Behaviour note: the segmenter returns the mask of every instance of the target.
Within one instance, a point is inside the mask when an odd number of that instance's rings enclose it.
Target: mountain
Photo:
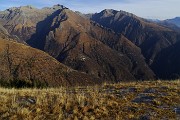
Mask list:
[[[100,26],[90,21],[68,9],[63,9],[57,11],[51,16],[40,23],[44,27],[36,27],[40,30],[34,36],[31,40],[27,41],[33,47],[41,49],[45,51],[54,57],[61,62],[65,64],[74,69],[88,73],[104,79],[108,79],[117,81],[124,80],[132,80],[136,79],[135,76],[138,76],[136,72],[137,72],[139,68],[134,68],[136,63],[131,62],[137,62],[137,60],[132,60],[136,58],[132,58],[128,57],[125,52],[124,54],[121,50],[118,51],[114,49],[115,45],[113,45],[116,40],[117,43],[123,38],[121,35],[117,35],[112,32],[100,27]],[[149,70],[148,66],[142,66],[138,72],[142,72],[141,79],[148,79],[153,77],[153,73]],[[134,45],[135,49],[129,51],[135,51],[138,59],[141,59],[139,63],[145,64],[143,58],[139,52],[140,52]],[[123,46],[119,45],[117,49]],[[121,42],[118,44],[122,44]]]
[[[177,18],[169,19],[165,20],[166,22],[174,24],[179,27],[180,27],[180,17],[175,17]]]
[[[6,18],[7,23],[4,22],[3,25],[6,29],[13,28],[14,24],[7,24],[9,23],[13,23],[15,19],[23,18],[21,16],[28,16],[28,20],[32,20],[35,19],[36,21],[32,22],[34,27],[27,27],[31,34],[21,34],[14,32],[8,31],[17,36],[28,44],[33,47],[44,51],[62,63],[78,71],[83,72],[100,79],[112,81],[142,80],[149,79],[154,79],[154,75],[153,71],[149,68],[145,61],[140,49],[136,46],[123,35],[121,34],[116,34],[113,30],[103,27],[96,23],[91,21],[79,14],[57,4],[58,9],[50,8],[37,9],[35,8],[31,9],[27,7],[13,8],[14,15],[19,9],[23,8],[23,15],[21,14],[17,17],[12,16],[10,20],[8,17],[0,17],[0,21],[2,21]],[[23,26],[19,28],[20,33],[24,33],[24,27],[27,21],[23,24],[18,20],[15,25],[21,24]],[[36,20],[36,14],[38,10],[38,20]],[[8,16],[11,14],[6,12],[4,16]],[[25,13],[24,10],[28,9]],[[31,16],[28,14],[32,13]],[[48,12],[45,11],[52,11]],[[5,12],[0,13],[1,14]]]
[[[176,25],[165,20],[166,21],[163,21],[155,22],[160,25],[168,28],[180,33],[180,27],[179,27]]]
[[[164,27],[166,27],[180,33],[180,27],[175,23],[169,21],[169,19],[165,20],[161,20],[155,19],[156,20],[152,19],[147,19],[147,21],[153,22],[160,25]]]
[[[150,22],[144,19],[130,13],[123,11],[118,11],[110,9],[105,9],[107,10],[104,10],[99,13],[94,14],[89,18],[92,20],[96,22],[105,27],[109,28],[113,30],[117,33],[123,34],[129,40],[141,49],[143,55],[146,59],[146,61],[158,77],[162,78],[162,76],[167,76],[166,73],[180,74],[179,73],[177,69],[173,71],[166,69],[161,68],[157,63],[161,63],[166,58],[159,57],[157,56],[161,56],[162,52],[174,46],[179,43],[180,39],[179,37],[180,35],[179,33],[171,29],[157,24],[153,22]],[[164,53],[167,58],[167,60],[173,61],[169,54],[165,52],[166,53]],[[168,63],[163,65],[173,68],[177,66],[172,66]],[[172,53],[178,51],[171,51]],[[158,67],[158,72],[157,70]]]
[[[169,19],[158,22],[158,24],[162,25],[166,27],[168,27],[180,33],[180,17],[175,17],[177,18]]]
[[[7,29],[8,32],[12,35],[16,35],[21,41],[25,41],[29,39],[30,39],[31,35],[35,33],[36,31],[36,27],[37,23],[38,23],[43,20],[50,15],[55,11],[59,9],[61,9],[65,7],[60,5],[56,5],[51,8],[46,7],[42,9],[38,9],[31,6],[26,6],[16,7],[10,8],[4,11],[1,11],[0,14],[0,23],[3,27]]]

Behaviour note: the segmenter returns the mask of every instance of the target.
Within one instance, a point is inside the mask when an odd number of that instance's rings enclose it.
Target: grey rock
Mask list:
[[[139,96],[132,101],[132,102],[139,103],[153,103],[153,100],[156,98],[153,96]]]
[[[139,117],[139,120],[150,120],[150,116],[148,115],[143,115]]]
[[[174,107],[174,112],[179,115],[180,115],[180,107],[176,107],[175,109]]]
[[[124,93],[137,92],[137,88],[131,87],[127,88],[124,88],[120,89],[120,93]]]
[[[22,97],[18,97],[16,100],[17,103],[23,105],[29,105],[36,104],[36,99],[34,97],[26,96],[20,96]]]
[[[127,89],[129,90],[127,91],[132,92],[137,92],[137,88],[131,87]]]
[[[158,91],[154,88],[149,88],[145,89],[143,93],[157,93]]]
[[[159,88],[162,88],[160,89],[166,90],[169,88],[167,86],[163,86]]]

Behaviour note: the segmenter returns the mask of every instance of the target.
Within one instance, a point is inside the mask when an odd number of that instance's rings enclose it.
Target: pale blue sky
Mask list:
[[[10,7],[19,6],[31,5],[39,8],[52,6],[56,4],[60,4],[65,6],[75,11],[79,11],[83,13],[92,13],[99,12],[104,9],[109,9],[122,10],[136,14],[138,16],[146,18],[159,19],[163,19],[172,18],[178,16],[180,16],[180,8],[179,10],[180,4],[180,0],[0,0],[0,10],[4,10]]]

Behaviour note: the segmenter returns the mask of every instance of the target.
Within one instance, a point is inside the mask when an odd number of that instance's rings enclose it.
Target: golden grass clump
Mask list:
[[[70,120],[72,119],[76,120],[80,119],[87,120],[92,120],[99,119],[106,120],[115,119],[119,120],[124,119],[144,119],[142,118],[151,119],[179,119],[179,114],[174,110],[180,107],[180,80],[174,81],[156,81],[136,82],[126,83],[110,84],[106,84],[99,86],[77,87],[67,87],[40,89],[14,89],[0,88],[0,119],[24,120],[61,120],[65,119]]]

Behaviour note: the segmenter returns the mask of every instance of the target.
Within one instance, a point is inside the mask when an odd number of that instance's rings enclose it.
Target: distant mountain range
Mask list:
[[[180,27],[180,17],[176,17],[176,18],[164,20],[166,21],[173,24],[178,25],[176,26]]]
[[[175,18],[163,20],[155,19],[148,19],[146,20],[153,22],[160,23],[163,22],[161,23],[166,23],[167,25],[167,23],[175,25],[178,27],[180,27],[180,17],[175,17]]]
[[[19,55],[21,51],[31,51],[37,53],[40,57],[45,55],[46,57],[53,60],[47,62],[39,60],[39,62],[35,63],[36,68],[32,68],[34,72],[31,75],[35,77],[29,82],[31,82],[35,79],[48,84],[56,86],[61,85],[74,85],[81,84],[79,85],[98,84],[106,81],[115,82],[126,81],[149,80],[160,78],[164,79],[171,78],[171,79],[176,78],[180,75],[180,60],[179,48],[180,34],[174,29],[146,20],[128,12],[109,9],[104,10],[99,13],[85,15],[81,13],[72,11],[61,5],[54,5],[56,6],[39,9],[28,6],[10,8],[0,12],[0,29],[2,38],[0,41],[7,41],[2,43],[12,45],[17,47],[9,47],[13,50],[18,47]],[[21,71],[24,69],[30,69],[25,67],[19,67],[16,74],[16,78],[24,80],[27,75]],[[23,53],[20,57],[29,56],[27,61],[31,59],[32,56],[29,52],[22,52]],[[38,77],[37,72],[38,71],[43,74],[42,77]],[[3,46],[0,51],[7,50]],[[54,66],[59,66],[57,72]],[[18,65],[15,61],[15,66]],[[16,40],[19,43],[15,43]],[[28,48],[26,50],[22,48]]]
[[[163,26],[168,27],[176,31],[179,31],[180,33],[180,17],[177,17],[175,18],[163,20],[153,19],[147,19],[148,21],[157,23],[158,24]]]

